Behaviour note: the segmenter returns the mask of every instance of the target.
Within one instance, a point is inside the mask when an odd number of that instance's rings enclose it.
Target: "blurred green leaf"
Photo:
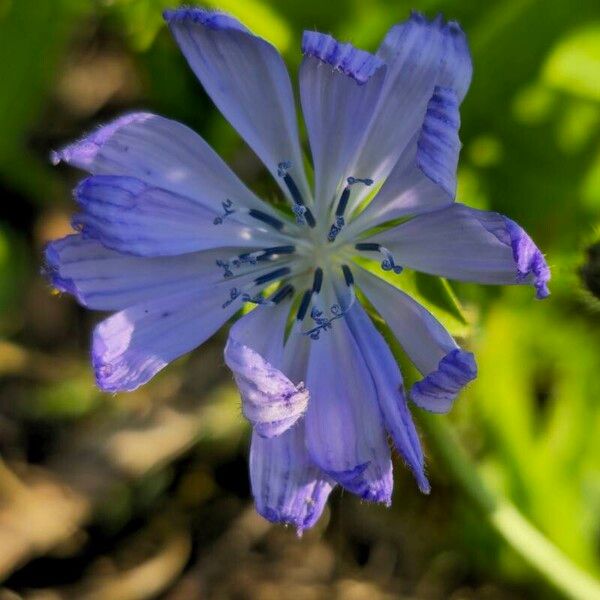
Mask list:
[[[600,101],[600,87],[597,83],[600,79],[600,22],[587,24],[573,32],[559,42],[546,60],[543,70],[544,81],[556,89],[596,101]]]
[[[27,149],[28,137],[44,106],[49,89],[56,75],[58,63],[66,47],[76,22],[91,8],[90,4],[76,0],[19,0],[8,3],[0,13],[0,56],[4,57],[0,64],[0,133],[0,175],[16,189],[29,196],[34,201],[47,201],[53,195],[60,193],[60,188],[50,169]]]

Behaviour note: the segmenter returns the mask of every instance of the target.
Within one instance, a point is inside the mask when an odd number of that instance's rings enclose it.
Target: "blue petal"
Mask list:
[[[282,371],[285,365],[284,344],[284,334],[290,307],[290,301],[273,306],[260,306],[239,320],[231,329],[224,355],[226,364],[232,371],[242,398],[242,410],[258,434],[264,437],[278,436],[291,427],[305,413],[309,398],[309,394],[302,382],[294,383]]]
[[[466,92],[465,81],[470,78],[471,64],[464,52],[466,45],[464,37],[455,24],[447,24],[440,18],[430,21],[415,13],[409,20],[394,27],[387,36],[378,53],[387,65],[387,74],[384,89],[359,160],[355,168],[377,182],[387,177],[404,150],[408,147],[421,127],[427,107],[436,86],[454,88],[459,98]]]
[[[69,236],[49,243],[45,250],[45,273],[54,287],[60,291],[72,294],[80,304],[94,310],[121,310],[150,298],[170,295],[186,289],[200,289],[212,287],[223,279],[223,271],[214,264],[222,255],[235,255],[236,249],[201,252],[172,257],[143,258],[124,254],[108,249],[96,240],[78,234]]]
[[[412,216],[440,209],[453,204],[456,190],[456,174],[461,144],[458,133],[460,120],[456,95],[452,89],[436,87],[433,95],[428,104],[427,110],[421,129],[400,157],[381,189],[357,220],[357,227],[368,229],[400,217]]]
[[[449,410],[453,401],[464,386],[476,376],[472,355],[459,349],[451,336],[433,315],[409,296],[381,279],[362,269],[357,269],[354,274],[357,283],[377,311],[385,321],[409,358],[424,377],[423,382],[416,384],[417,399],[423,399],[417,392],[430,390],[432,394],[436,383],[443,382],[447,384],[444,389],[438,388],[440,397],[438,402],[432,400],[428,403],[416,403],[425,408],[437,412]]]
[[[73,218],[73,225],[85,235],[98,240],[108,248],[141,256],[162,256],[183,254],[212,248],[237,246],[242,247],[266,247],[276,245],[281,238],[275,231],[262,232],[257,228],[237,222],[235,212],[219,222],[220,208],[216,201],[211,208],[193,198],[150,185],[137,178],[106,175],[96,175],[83,180],[75,190],[75,196],[83,210]]]
[[[321,515],[328,497],[335,483],[318,469],[311,461],[306,450],[304,424],[301,422],[278,437],[267,439],[260,436],[256,433],[252,436],[250,456],[250,470],[252,490],[258,513],[271,522],[288,524],[296,528],[298,534],[313,526]]]
[[[355,304],[345,317],[372,376],[377,392],[378,403],[381,410],[386,428],[392,437],[395,447],[414,474],[420,489],[425,493],[429,493],[430,486],[424,471],[424,457],[416,429],[406,403],[402,377],[396,361],[384,339],[379,333],[359,303]]]
[[[52,151],[50,156],[53,164],[56,165],[63,161],[71,165],[87,170],[93,170],[95,163],[102,148],[120,129],[127,128],[128,125],[142,123],[154,117],[152,114],[140,112],[128,114],[122,116],[73,143],[58,151]]]
[[[171,31],[190,66],[216,105],[265,164],[288,195],[287,189],[277,174],[279,163],[289,161],[291,165],[289,171],[305,197],[310,197],[303,166],[292,86],[283,60],[275,48],[264,40],[254,35],[232,17],[220,12],[209,11],[199,8],[166,11],[165,18]]]
[[[413,385],[410,395],[413,402],[420,407],[432,412],[444,413],[449,411],[456,396],[460,390],[477,376],[477,369],[473,354],[457,348],[448,353],[439,363],[438,369]]]
[[[151,187],[157,187],[188,198],[200,204],[219,210],[223,201],[233,199],[237,207],[252,208],[274,214],[272,210],[249,190],[200,136],[187,127],[177,122],[150,113],[135,113],[120,117],[52,155],[53,163],[63,161],[96,175],[113,175],[137,178]]]
[[[311,342],[307,381],[311,396],[305,419],[306,425],[306,443],[310,457],[322,470],[348,490],[366,500],[390,504],[393,484],[392,477],[392,465],[382,417],[377,398],[377,392],[367,365],[344,319],[339,319],[331,330],[323,332],[319,339]]]
[[[427,273],[464,281],[501,285],[520,284],[531,284],[535,286],[537,298],[545,298],[549,293],[547,285],[550,278],[550,270],[541,252],[523,229],[505,216],[493,212],[477,210],[457,203],[447,208],[419,216],[405,223],[374,236],[368,240],[385,245],[396,257],[402,257],[403,266]]]
[[[98,324],[93,333],[92,359],[98,385],[102,390],[113,392],[134,390],[148,381],[170,362],[199,346],[217,331],[241,306],[242,296],[230,293],[234,286],[226,281],[211,287],[199,290],[193,287],[168,296],[148,299],[113,315]],[[236,284],[241,288],[251,284],[254,275],[240,277]]]
[[[517,268],[517,279],[518,283],[532,281],[536,289],[536,298],[543,299],[551,294],[547,285],[551,277],[550,270],[544,257],[531,238],[519,225],[510,219],[504,216],[504,225],[510,239],[510,243],[513,253],[513,258]]]
[[[394,65],[398,60],[402,60],[405,55],[412,36],[426,36],[428,31],[437,30],[443,34],[443,47],[441,53],[440,68],[435,85],[454,88],[460,103],[466,94],[470,85],[473,70],[470,52],[465,34],[458,23],[454,21],[445,22],[440,16],[430,22],[420,13],[413,11],[409,20],[393,26],[386,35],[378,51],[378,55],[387,63]]]
[[[315,196],[320,219],[331,219],[330,211],[334,201],[339,199],[348,176],[362,177],[360,173],[350,172],[350,165],[359,150],[381,92],[385,74],[385,66],[377,57],[346,44],[340,44],[331,36],[314,32],[304,32],[303,51],[305,55],[300,71],[300,88],[303,111],[312,153],[315,172]]]

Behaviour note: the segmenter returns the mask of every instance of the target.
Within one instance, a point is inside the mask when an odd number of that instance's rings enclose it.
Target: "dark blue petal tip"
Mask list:
[[[360,85],[365,84],[384,64],[380,58],[365,51],[356,48],[348,43],[339,43],[332,36],[312,31],[305,31],[302,40],[302,51],[305,55],[314,57],[326,64],[352,78]]]
[[[456,348],[444,356],[439,363],[437,369],[413,385],[410,396],[412,401],[418,406],[431,412],[442,413],[448,412],[454,400],[463,387],[476,378],[477,374],[477,368],[473,354]]]
[[[451,198],[455,198],[456,188],[456,173],[461,145],[458,133],[460,125],[459,103],[456,93],[450,88],[436,86],[433,94],[428,104],[417,146],[417,154],[416,159],[418,168],[431,180],[442,188]]]
[[[163,18],[169,25],[173,25],[181,23],[193,23],[202,25],[214,31],[221,31],[232,30],[247,33],[250,31],[236,19],[228,14],[220,11],[211,10],[200,8],[181,8],[179,9],[172,9],[163,11]]]
[[[507,231],[510,237],[510,242],[517,270],[517,283],[532,281],[536,291],[536,298],[543,299],[549,296],[550,292],[547,284],[551,277],[550,269],[542,253],[535,244],[529,235],[515,222],[505,217],[505,222]]]
[[[347,490],[364,500],[369,502],[385,504],[387,507],[391,506],[391,501],[393,482],[391,477],[384,473],[373,473],[374,469],[370,468],[373,463],[370,462],[358,465],[352,469],[344,471],[326,471],[327,475],[336,481]]]

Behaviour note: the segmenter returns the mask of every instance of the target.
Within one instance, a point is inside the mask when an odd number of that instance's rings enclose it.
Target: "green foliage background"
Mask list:
[[[165,0],[0,0],[0,270],[0,448],[6,472],[0,470],[0,498],[13,498],[12,476],[31,491],[34,467],[80,491],[92,507],[76,526],[92,537],[63,556],[63,567],[79,559],[75,577],[47,577],[48,563],[30,561],[64,543],[74,532],[22,553],[13,563],[0,566],[8,590],[49,587],[69,597],[81,582],[98,585],[86,569],[102,554],[117,554],[121,544],[137,546],[130,534],[154,528],[153,513],[164,511],[192,535],[193,548],[162,590],[173,589],[224,533],[248,501],[247,483],[222,484],[218,472],[242,481],[247,433],[218,354],[219,342],[179,362],[142,393],[108,398],[95,391],[86,359],[89,327],[93,320],[68,299],[53,297],[38,275],[43,242],[67,232],[74,172],[49,167],[48,151],[124,110],[148,109],[182,121],[199,131],[253,188],[270,198],[276,193],[260,166],[196,83],[162,23],[161,10],[178,2]],[[598,239],[600,220],[600,6],[596,0],[498,0],[482,3],[459,0],[397,1],[323,0],[210,0],[204,4],[230,11],[283,51],[293,74],[298,69],[301,30],[315,28],[373,51],[389,25],[406,18],[411,8],[458,20],[469,36],[474,63],[474,79],[462,111],[459,199],[468,205],[501,211],[523,225],[545,252],[553,273],[550,300],[535,302],[530,289],[495,289],[463,284],[454,288],[461,307],[434,281],[407,275],[401,284],[416,293],[477,355],[481,376],[459,400],[450,418],[488,486],[503,498],[507,498],[578,566],[595,576],[600,575],[600,305],[578,277],[588,247]],[[358,504],[346,496],[334,499],[331,518],[307,543],[286,535],[285,544],[322,544],[334,551],[336,565],[327,583],[339,596],[347,578],[365,587],[364,597],[491,597],[551,597],[554,592],[500,539],[459,492],[435,457],[430,458],[434,496],[421,499],[399,464],[394,509],[390,512]],[[185,421],[183,441],[142,469],[143,458],[115,461],[127,474],[104,483],[102,500],[73,477],[73,447],[103,454],[102,437],[122,433],[133,421],[142,432],[150,417],[168,409]],[[398,557],[392,575],[368,569],[375,548],[392,548]],[[364,565],[356,557],[356,536],[369,545],[369,557]],[[442,576],[426,577],[440,570],[440,556],[453,557]],[[221,590],[218,576],[208,589]]]

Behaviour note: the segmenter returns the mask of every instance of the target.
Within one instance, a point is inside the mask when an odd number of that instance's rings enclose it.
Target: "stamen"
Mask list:
[[[294,291],[294,287],[290,284],[286,284],[271,296],[270,301],[274,304],[278,304],[284,300],[287,296],[292,295]]]
[[[350,287],[354,285],[354,278],[352,273],[350,269],[346,264],[342,265],[342,269],[346,285]]]
[[[291,195],[294,204],[293,211],[296,216],[296,222],[301,225],[305,222],[312,228],[316,226],[316,221],[311,211],[306,205],[298,187],[288,171],[291,166],[291,161],[285,161],[278,164],[278,176],[282,178]]]
[[[323,279],[323,273],[322,268],[318,267],[315,271],[313,280],[312,293],[318,294],[321,290]]]
[[[251,296],[251,295],[247,293],[242,293],[242,301],[259,305],[273,305],[273,302],[264,298],[264,297],[259,294],[255,296]]]
[[[385,271],[392,271],[396,274],[400,274],[403,270],[402,266],[396,264],[392,253],[386,248],[376,243],[355,243],[355,248],[360,251],[369,251],[378,252],[384,256],[384,258],[380,264],[382,269]]]
[[[232,200],[228,199],[221,202],[224,214],[216,217],[213,221],[213,225],[218,225],[222,224],[227,217],[236,212],[232,208],[233,204]]]
[[[333,242],[344,226],[345,222],[344,214],[350,197],[350,187],[356,183],[362,183],[367,186],[373,185],[373,180],[368,178],[363,178],[347,177],[347,185],[343,190],[335,212],[335,223],[331,225],[328,235],[328,241]]]
[[[348,265],[342,265],[342,270],[344,277],[345,282],[349,289],[349,300],[344,310],[345,313],[351,308],[356,300],[356,296],[354,284],[354,277]]]
[[[227,307],[240,296],[242,292],[237,288],[233,287],[230,291],[230,296],[228,300],[222,304],[222,308],[226,308]]]
[[[335,304],[330,307],[331,314],[332,316],[328,318],[323,316],[323,312],[318,309],[319,308],[314,307],[311,312],[311,317],[317,324],[317,326],[303,333],[314,340],[319,340],[321,331],[327,331],[331,329],[333,321],[342,318],[347,311],[343,309],[339,304]]]
[[[268,214],[258,210],[254,209],[250,209],[248,214],[252,217],[270,226],[279,231],[284,228],[284,222]]]
[[[311,301],[312,295],[312,290],[306,290],[303,296],[298,309],[297,313],[296,320],[300,322],[304,319]]]
[[[232,269],[238,269],[246,264],[255,265],[259,262],[263,262],[271,259],[276,260],[279,255],[293,254],[297,248],[293,245],[286,245],[284,246],[278,246],[264,249],[250,253],[243,253],[229,260],[218,259],[215,261],[218,266],[224,269],[224,278],[231,278],[234,274]]]
[[[219,259],[216,260],[216,265],[224,269],[224,272],[223,277],[225,278],[229,278],[233,276],[233,273],[229,262]]]
[[[261,285],[280,278],[290,274],[291,270],[289,267],[282,267],[269,273],[260,276],[255,279],[254,282],[255,285]]]

